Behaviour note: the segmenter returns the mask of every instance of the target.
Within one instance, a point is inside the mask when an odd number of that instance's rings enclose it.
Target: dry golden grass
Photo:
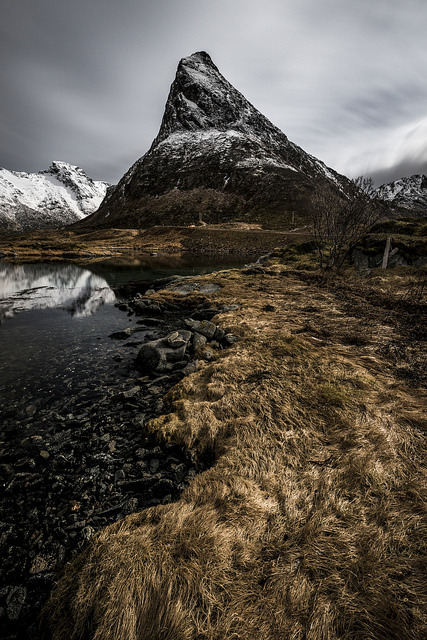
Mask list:
[[[225,287],[216,295],[218,301],[241,300],[241,310],[220,316],[221,324],[242,337],[238,343],[216,360],[185,379],[168,394],[169,412],[151,423],[150,428],[162,437],[195,449],[200,454],[210,449],[216,458],[212,467],[195,478],[177,502],[133,514],[103,531],[69,567],[51,598],[45,617],[54,640],[421,640],[427,634],[423,594],[423,548],[425,537],[422,419],[421,396],[396,379],[388,363],[375,352],[376,331],[383,326],[372,317],[363,346],[341,341],[350,319],[332,292],[283,275],[279,267],[268,275],[245,276],[235,270],[220,276]],[[267,302],[275,307],[274,313],[261,310]],[[307,327],[308,316],[317,334]]]
[[[58,230],[49,229],[17,234],[6,235],[0,239],[0,254],[2,259],[28,261],[41,258],[51,260],[100,260],[106,257],[132,256],[139,253],[165,252],[172,253],[187,251],[218,254],[231,252],[244,253],[260,253],[273,250],[277,243],[284,244],[297,242],[306,237],[306,233],[297,234],[280,231],[259,230],[256,225],[236,224],[229,225],[206,225],[206,227],[170,226],[160,226],[143,229],[107,229],[85,230],[73,228]]]

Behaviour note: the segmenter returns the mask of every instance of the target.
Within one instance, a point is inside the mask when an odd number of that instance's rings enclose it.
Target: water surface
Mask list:
[[[15,264],[0,261],[0,399],[1,403],[0,418],[6,418],[9,425],[12,420],[31,417],[42,409],[64,409],[72,396],[78,396],[84,403],[109,391],[120,375],[126,375],[120,363],[129,361],[133,357],[131,344],[143,339],[143,333],[134,334],[133,339],[126,344],[109,338],[110,334],[128,327],[137,326],[135,317],[131,318],[114,306],[117,299],[111,287],[131,280],[154,279],[174,274],[193,275],[243,264],[244,257],[231,258],[227,256],[217,257],[158,256],[138,258],[130,260],[110,260],[83,266],[72,264],[50,263]]]

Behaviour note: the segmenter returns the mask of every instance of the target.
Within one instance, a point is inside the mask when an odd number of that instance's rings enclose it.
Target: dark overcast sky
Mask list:
[[[335,169],[353,178],[361,174],[373,176],[378,183],[427,170],[427,0],[1,0],[0,45],[0,167],[31,172],[46,168],[53,159],[80,165],[94,178],[116,182],[136,159],[145,153],[157,133],[169,89],[179,59],[199,50],[207,50],[224,76],[293,141]]]

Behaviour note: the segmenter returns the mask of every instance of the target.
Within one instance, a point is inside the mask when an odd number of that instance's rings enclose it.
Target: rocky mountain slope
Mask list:
[[[99,210],[84,221],[82,226],[103,226],[142,227],[158,224],[189,224],[199,222],[216,223],[234,220],[259,223],[272,228],[285,227],[303,220],[309,197],[316,186],[330,184],[345,192],[351,189],[349,181],[294,144],[223,77],[206,52],[198,52],[180,61],[175,79],[171,87],[159,133],[148,152],[134,164],[117,185],[108,193]]]
[[[105,196],[108,184],[100,181],[94,181],[80,168],[64,162],[53,162],[48,170],[30,174],[0,169],[0,229],[11,231],[24,231],[49,227],[60,227],[78,221],[97,209]]]
[[[377,196],[391,205],[398,213],[420,217],[427,216],[427,175],[415,174],[380,186],[376,191]]]

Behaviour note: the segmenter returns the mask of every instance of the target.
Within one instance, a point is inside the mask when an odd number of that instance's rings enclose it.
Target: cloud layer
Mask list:
[[[0,30],[1,67],[0,72],[0,165],[14,170],[35,171],[46,167],[54,158],[81,165],[93,178],[117,181],[130,165],[147,150],[159,127],[168,91],[179,59],[201,49],[207,50],[228,80],[293,141],[340,172],[350,176],[371,175],[379,182],[427,170],[427,47],[425,35],[427,4],[424,0],[297,0],[215,0],[159,0],[153,1],[129,0],[72,0],[3,0]]]

